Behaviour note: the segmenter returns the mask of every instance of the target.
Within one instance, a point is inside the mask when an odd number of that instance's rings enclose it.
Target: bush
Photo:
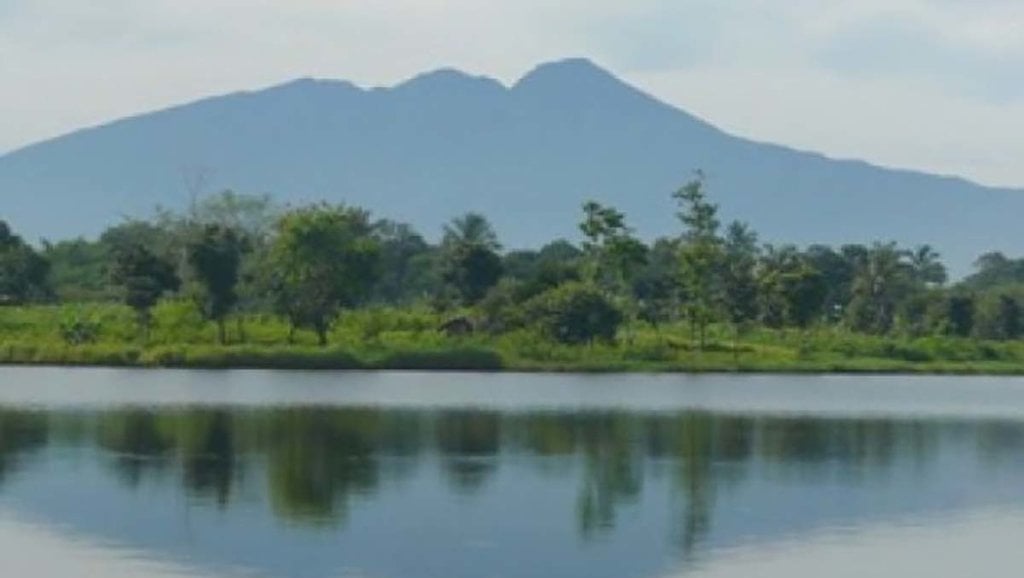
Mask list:
[[[615,337],[624,317],[622,312],[599,291],[593,287],[579,283],[568,283],[537,296],[527,304],[528,314],[550,338],[563,343],[571,344],[590,343],[596,341],[612,341]]]
[[[480,313],[482,329],[494,334],[508,332],[525,326],[524,312],[520,304],[519,293],[521,289],[521,283],[505,279],[490,290],[477,306]]]
[[[99,322],[83,318],[77,315],[60,320],[59,330],[61,337],[66,344],[74,346],[95,343],[100,333],[101,325]]]

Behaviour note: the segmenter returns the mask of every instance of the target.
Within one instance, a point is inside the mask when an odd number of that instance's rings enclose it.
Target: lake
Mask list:
[[[0,367],[0,570],[3,575],[119,577],[526,577],[601,578],[891,576],[1010,576],[1022,559],[1017,542],[1024,531],[1024,380],[1014,378],[866,376],[674,376],[119,370]]]

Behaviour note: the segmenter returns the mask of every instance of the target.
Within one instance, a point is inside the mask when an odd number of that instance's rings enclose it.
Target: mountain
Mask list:
[[[331,200],[366,206],[379,216],[408,221],[432,238],[450,217],[473,209],[489,215],[508,247],[533,246],[555,237],[575,237],[581,202],[591,198],[616,205],[645,238],[678,231],[670,194],[700,167],[709,175],[710,191],[725,217],[749,221],[768,242],[839,243],[892,239],[906,244],[931,243],[962,273],[979,253],[994,249],[1020,253],[1024,240],[1016,233],[1019,216],[1024,214],[1024,191],[984,187],[961,179],[878,167],[738,138],[630,86],[587,60],[573,59],[541,65],[512,86],[447,69],[425,74],[393,87],[364,89],[343,81],[300,80],[264,90],[217,97],[72,133],[0,156],[0,215],[29,237],[61,238],[95,234],[124,215],[149,215],[156,204],[181,208],[188,198],[182,176],[206,173],[194,167],[209,168],[209,188],[270,193],[282,201]]]

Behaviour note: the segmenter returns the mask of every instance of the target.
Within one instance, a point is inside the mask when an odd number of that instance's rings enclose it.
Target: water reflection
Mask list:
[[[449,494],[465,498],[487,496],[522,507],[503,511],[506,517],[537,518],[539,527],[558,526],[557,517],[570,516],[578,545],[615,538],[625,530],[639,532],[637,540],[665,540],[683,561],[698,559],[711,548],[793,532],[936,511],[1006,503],[1024,504],[1022,453],[1024,428],[1017,422],[796,418],[721,415],[699,412],[634,413],[609,411],[584,413],[366,409],[128,409],[86,412],[36,412],[0,409],[0,499],[15,477],[74,475],[72,465],[91,459],[117,489],[107,498],[137,491],[167,502],[176,494],[201,510],[267,518],[281,531],[295,527],[311,531],[344,531],[356,507],[368,509],[394,498],[399,507],[425,508],[415,489],[436,472]],[[565,487],[571,503],[562,509],[558,493],[545,505],[518,491],[538,484],[555,489]],[[964,492],[967,482],[981,485],[968,494]],[[34,474],[36,463],[51,464]]]
[[[0,485],[20,466],[22,460],[26,454],[38,449],[46,444],[49,432],[44,415],[33,413],[12,412],[8,415],[0,411]]]

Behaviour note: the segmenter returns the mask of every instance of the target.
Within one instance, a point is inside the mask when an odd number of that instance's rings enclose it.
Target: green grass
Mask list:
[[[285,321],[270,315],[248,315],[228,323],[230,345],[216,345],[216,332],[187,301],[164,302],[154,310],[154,325],[147,340],[141,339],[131,311],[119,305],[101,304],[0,308],[0,363],[150,367],[324,369],[499,370],[567,372],[704,372],[1024,374],[1024,342],[993,342],[942,337],[909,338],[860,335],[829,327],[809,331],[757,329],[735,344],[728,327],[712,328],[708,345],[702,350],[691,343],[686,327],[631,327],[622,331],[616,343],[570,346],[551,342],[535,332],[525,330],[494,336],[446,337],[436,330],[444,318],[428,309],[369,309],[346,313],[333,328],[328,348],[317,347],[314,334],[298,331],[292,344],[288,342],[289,330]],[[60,330],[76,320],[95,329],[91,342],[72,346]]]

